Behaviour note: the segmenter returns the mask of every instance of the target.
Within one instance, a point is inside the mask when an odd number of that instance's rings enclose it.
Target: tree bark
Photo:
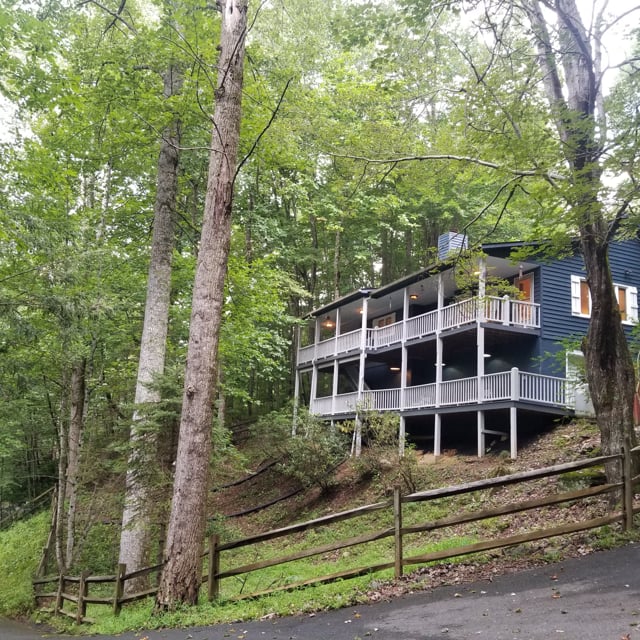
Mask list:
[[[219,335],[230,241],[233,192],[237,164],[248,0],[219,0],[222,16],[220,51],[210,162],[200,247],[194,285],[182,409],[171,513],[164,556],[165,560],[155,604],[156,611],[171,609],[180,603],[193,604],[197,602],[202,570],[202,550],[205,530],[214,393],[217,376]]]
[[[75,547],[75,529],[78,493],[78,481],[79,475],[80,453],[84,423],[84,410],[86,386],[85,374],[86,368],[86,360],[82,357],[74,364],[71,375],[70,404],[70,415],[68,435],[66,481],[67,516],[66,535],[65,568],[70,567],[73,563]]]
[[[154,502],[151,497],[151,471],[157,463],[157,433],[149,427],[145,414],[149,405],[160,401],[160,392],[152,385],[164,371],[170,306],[172,256],[174,245],[174,222],[177,196],[180,132],[180,122],[177,117],[164,131],[159,152],[151,254],[148,276],[147,293],[135,394],[135,406],[130,433],[130,451],[126,476],[125,496],[120,541],[119,563],[125,563],[129,572],[143,568],[149,559],[151,530],[154,513]],[[165,99],[180,93],[183,81],[182,72],[173,64],[163,75]],[[149,578],[144,577],[126,582],[127,593],[139,591],[146,587]]]
[[[590,323],[582,347],[585,355],[586,375],[601,437],[603,454],[619,453],[626,440],[632,447],[637,444],[633,423],[634,369],[618,306],[608,260],[610,229],[599,194],[602,188],[601,149],[598,136],[604,129],[595,110],[600,101],[598,79],[600,70],[575,0],[556,0],[551,7],[556,13],[560,48],[555,50],[538,0],[527,0],[524,5],[528,12],[538,43],[540,65],[544,75],[547,94],[556,118],[556,124],[569,171],[570,186],[566,191],[565,199],[576,215],[583,259],[592,302]],[[610,465],[606,471],[610,482],[618,481],[622,475],[619,465]]]

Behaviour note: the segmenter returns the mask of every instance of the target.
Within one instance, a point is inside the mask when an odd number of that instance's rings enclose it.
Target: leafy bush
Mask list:
[[[298,416],[297,427],[295,437],[290,435],[283,441],[285,446],[285,460],[279,466],[280,471],[285,475],[295,479],[305,487],[316,486],[327,492],[335,483],[335,470],[339,463],[347,457],[347,443],[343,433],[308,414]]]
[[[0,574],[2,578],[0,582],[0,615],[19,615],[28,612],[33,606],[32,577],[40,560],[42,549],[46,543],[50,518],[49,512],[43,512],[26,520],[19,522],[7,530],[0,532]]]
[[[363,478],[377,477],[385,493],[391,492],[396,485],[409,492],[415,491],[417,484],[416,477],[418,469],[417,457],[413,446],[405,443],[404,452],[400,453],[399,417],[393,414],[369,411],[362,414],[362,435],[364,446],[360,457],[355,461],[354,466]],[[355,428],[354,423],[344,424],[347,431]]]

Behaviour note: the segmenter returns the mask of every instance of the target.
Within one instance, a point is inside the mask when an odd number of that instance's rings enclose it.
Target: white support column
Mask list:
[[[401,374],[400,378],[401,382],[400,399],[400,410],[402,411],[405,407],[405,395],[407,386],[408,364],[408,352],[406,346],[407,323],[409,316],[409,306],[410,302],[408,289],[404,288],[403,315],[403,320],[401,342]]]
[[[335,339],[334,353],[337,354],[333,364],[332,381],[332,393],[331,408],[332,416],[335,415],[336,403],[336,398],[338,391],[339,369],[339,362],[337,358],[338,352],[338,337],[341,333],[341,310],[339,307],[336,311],[336,322],[334,335]]]
[[[478,308],[476,317],[477,345],[477,355],[476,353],[477,364],[476,368],[477,372],[477,402],[481,405],[484,401],[484,385],[483,387],[484,369],[485,337],[483,323],[485,318],[486,274],[486,262],[484,258],[480,258],[479,265],[478,298]]]
[[[339,361],[336,359],[333,364],[332,390],[332,416],[334,416],[336,412],[336,397],[338,394],[339,370]]]
[[[517,409],[515,406],[510,408],[510,455],[511,459],[516,459],[517,457],[518,444],[517,439]]]
[[[318,367],[316,362],[314,362],[312,368],[311,384],[310,393],[309,409],[312,414],[313,405],[316,399],[317,393],[318,371]]]
[[[400,416],[399,435],[399,453],[400,457],[404,456],[405,449],[406,433],[406,418],[402,415]]]
[[[477,455],[479,458],[484,457],[485,452],[486,448],[485,427],[485,415],[484,411],[479,410],[477,413]]]
[[[441,387],[443,379],[443,341],[441,337],[442,325],[442,311],[444,304],[444,296],[443,273],[439,272],[437,282],[437,314],[436,337],[436,360],[435,365],[436,369],[435,374],[436,389],[435,396],[435,404],[437,410],[440,407],[441,401]],[[441,416],[437,412],[434,417],[434,455],[437,456],[441,455]]]
[[[354,442],[353,450],[355,457],[359,457],[361,453],[362,439],[362,422],[360,413],[364,387],[367,341],[367,326],[368,304],[368,298],[363,298],[362,307],[361,336],[359,365],[357,399],[355,425]]]

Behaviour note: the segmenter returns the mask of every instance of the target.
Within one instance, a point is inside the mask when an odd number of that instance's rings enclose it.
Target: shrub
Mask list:
[[[377,477],[385,493],[391,492],[395,486],[399,486],[406,491],[411,492],[416,491],[418,465],[415,449],[412,445],[405,443],[404,452],[400,453],[399,419],[397,415],[386,413],[379,413],[371,411],[361,414],[364,447],[361,456],[353,463],[362,478]],[[346,428],[352,430],[355,426],[351,423]]]
[[[295,479],[305,487],[318,486],[324,493],[335,485],[335,470],[339,463],[346,458],[347,443],[343,434],[334,428],[308,414],[298,416],[296,435],[288,437],[286,441],[286,454],[285,461],[279,465],[280,471],[285,475]]]

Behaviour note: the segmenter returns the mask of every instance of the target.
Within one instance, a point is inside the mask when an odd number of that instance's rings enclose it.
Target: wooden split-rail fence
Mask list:
[[[619,523],[625,531],[632,529],[634,514],[640,512],[634,501],[634,487],[640,480],[640,476],[632,473],[632,456],[640,451],[640,447],[619,454],[586,459],[464,484],[403,495],[396,488],[392,499],[232,541],[221,541],[217,535],[210,537],[202,559],[208,571],[202,577],[202,584],[206,585],[208,598],[212,601],[220,599],[220,585],[222,580],[313,557],[321,556],[359,545],[365,545],[386,538],[393,539],[393,553],[386,561],[276,586],[262,591],[237,594],[230,599],[256,597],[280,591],[355,577],[393,568],[396,579],[401,577],[406,567],[436,562],[474,553],[489,551]],[[608,494],[606,515],[558,524],[553,521],[542,528],[503,537],[495,537],[465,545],[411,556],[405,555],[405,536],[565,504],[572,504]],[[129,573],[121,563],[113,575],[94,575],[84,572],[79,576],[60,575],[35,578],[33,582],[37,603],[54,602],[51,612],[72,617],[77,623],[93,621],[87,615],[87,605],[108,605],[117,616],[123,605],[157,594],[157,586],[132,594],[126,594],[125,581],[157,573],[163,568],[160,564]],[[498,490],[505,486],[528,483],[547,478],[560,478],[576,472],[614,464],[619,465],[622,481],[570,490],[559,489],[554,493],[473,511],[467,511],[436,520],[404,526],[403,519],[405,505],[473,494],[488,490]],[[392,526],[358,536],[304,549],[275,558],[238,566],[221,568],[223,555],[233,550],[281,538],[291,537],[377,512],[391,511],[393,521]],[[91,595],[91,586],[112,584],[109,596],[102,586],[100,595]],[[55,585],[55,589],[46,591],[47,585]],[[65,608],[65,603],[72,603],[73,609]]]

